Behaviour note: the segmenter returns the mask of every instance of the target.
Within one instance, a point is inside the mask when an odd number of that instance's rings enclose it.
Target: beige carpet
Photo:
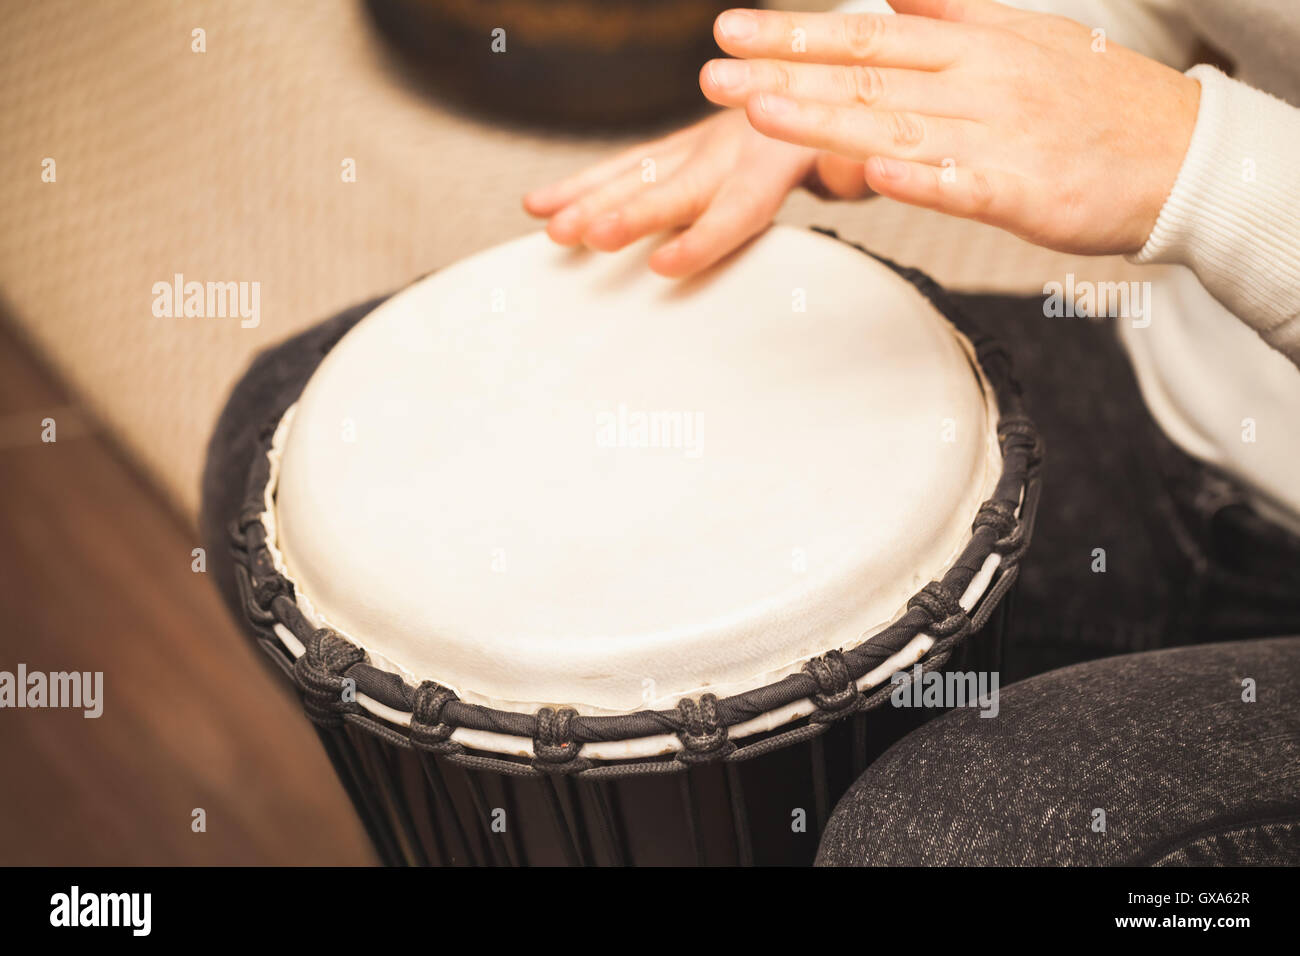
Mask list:
[[[476,251],[537,227],[520,209],[520,192],[605,154],[613,142],[525,134],[440,109],[415,93],[390,65],[358,2],[162,0],[41,1],[3,0],[0,8],[0,294],[23,332],[189,518],[197,513],[199,477],[207,434],[230,386],[256,351],[338,310]],[[798,224],[824,224],[893,258],[924,268],[949,287],[1033,291],[1070,269],[1097,280],[1129,273],[1122,260],[1078,260],[1040,250],[988,228],[885,202],[834,206],[801,194],[789,200],[780,218]],[[178,273],[195,280],[261,282],[261,325],[244,330],[235,319],[154,318],[152,286]],[[206,53],[191,53],[191,30],[206,30]],[[344,158],[356,160],[357,183],[340,181]],[[56,182],[42,182],[44,159],[55,159]]]

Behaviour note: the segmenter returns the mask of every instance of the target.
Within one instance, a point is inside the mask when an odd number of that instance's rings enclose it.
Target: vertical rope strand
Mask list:
[[[625,866],[627,858],[607,796],[606,789],[610,784],[597,780],[586,784],[595,812],[595,817],[609,854],[611,864],[615,866]]]
[[[340,728],[327,728],[313,723],[324,749],[340,781],[348,795],[383,865],[394,866],[399,864],[394,856],[378,822],[374,817],[346,760],[335,737],[336,733],[342,732]]]
[[[865,770],[866,766],[867,732],[867,718],[865,714],[858,714],[850,718],[851,728],[852,748],[851,763],[853,780],[857,780]]]
[[[567,865],[572,866],[581,865],[581,859],[569,829],[568,820],[560,803],[560,798],[553,778],[548,775],[540,780],[540,785],[550,811],[553,823],[558,833],[560,843]]]
[[[811,767],[813,782],[816,822],[816,834],[819,838],[825,827],[828,816],[827,769],[825,751],[825,734],[814,737],[810,743]]]
[[[464,772],[479,825],[476,829],[482,837],[486,854],[493,866],[500,866],[507,862],[503,858],[503,849],[494,838],[491,828],[490,812],[477,771],[467,768]]]
[[[434,788],[427,785],[423,790],[425,801],[425,811],[433,834],[434,852],[440,866],[451,866],[454,862],[453,855],[448,845],[446,828],[444,824]],[[428,783],[430,771],[425,765],[425,761],[434,761],[434,755],[417,749],[416,754]]]
[[[680,790],[682,801],[686,814],[688,831],[691,848],[696,860],[697,865],[702,866],[706,865],[706,856],[703,845],[700,839],[700,831],[699,812],[692,782],[693,771],[689,769],[677,775],[680,781]]]
[[[726,762],[724,765],[733,825],[736,838],[739,860],[739,865],[748,867],[753,865],[753,855],[752,836],[744,798],[743,787],[739,774],[739,767],[733,762]]]
[[[421,752],[422,764],[428,781],[433,788],[435,797],[439,807],[445,809],[450,816],[453,825],[449,828],[456,833],[456,840],[463,852],[466,863],[475,866],[481,865],[476,852],[466,837],[459,815],[435,755]]]
[[[519,818],[517,811],[518,807],[515,798],[517,781],[512,778],[502,778],[503,806],[506,813],[506,831],[507,839],[506,843],[511,865],[516,866],[526,865],[528,859],[525,848],[521,840],[516,822]]]
[[[383,764],[386,771],[383,775],[384,789],[409,848],[408,858],[418,867],[428,867],[430,863],[423,840],[415,823],[403,785],[402,761],[401,753],[384,746],[377,741],[370,743],[378,761]]]
[[[358,751],[353,740],[346,727],[339,727],[336,738],[341,755],[362,796],[368,813],[382,837],[388,866],[402,866],[405,862],[390,822],[383,812],[371,778]]]

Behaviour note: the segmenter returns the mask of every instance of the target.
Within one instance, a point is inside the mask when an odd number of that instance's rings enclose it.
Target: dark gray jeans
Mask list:
[[[1002,689],[997,717],[981,718],[975,709],[953,710],[906,736],[873,763],[839,803],[822,838],[818,865],[1085,865],[1300,864],[1300,637],[1216,644],[1125,655],[1066,667]],[[1254,701],[1245,700],[1249,681],[1254,681]]]

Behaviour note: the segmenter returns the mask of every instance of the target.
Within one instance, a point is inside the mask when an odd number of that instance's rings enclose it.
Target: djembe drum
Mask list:
[[[1002,351],[972,328],[934,282],[818,232],[776,226],[704,276],[674,284],[648,271],[648,241],[612,256],[562,249],[538,233],[484,252],[419,281],[375,307],[330,349],[292,405],[268,410],[233,534],[241,604],[260,642],[291,680],[385,863],[810,863],[830,807],[865,765],[899,670],[941,668],[957,650],[993,668],[1009,590],[1033,528],[1040,446]]]

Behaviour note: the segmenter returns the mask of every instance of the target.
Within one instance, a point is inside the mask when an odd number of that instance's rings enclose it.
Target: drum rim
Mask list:
[[[268,528],[274,490],[271,448],[296,395],[262,427],[249,473],[243,508],[229,530],[243,612],[262,646],[299,687],[308,716],[319,725],[358,724],[398,745],[442,753],[468,764],[514,774],[577,773],[583,776],[682,770],[693,763],[742,759],[815,736],[835,721],[879,705],[893,690],[891,683],[867,693],[876,684],[862,680],[888,665],[891,672],[918,662],[925,671],[942,665],[965,636],[982,627],[1017,577],[1021,557],[1031,541],[1039,494],[1043,443],[1027,414],[1005,350],[970,321],[956,301],[925,273],[899,264],[816,226],[812,230],[838,240],[884,264],[912,284],[970,343],[998,407],[997,435],[1004,466],[992,494],[979,507],[968,542],[949,570],[908,599],[905,613],[867,641],[847,650],[829,650],[783,679],[718,700],[712,693],[680,700],[675,710],[643,710],[617,715],[581,716],[571,709],[543,707],[531,714],[462,701],[453,691],[428,680],[413,688],[400,675],[371,665],[365,651],[328,627],[317,627],[298,605],[293,584],[277,567]],[[627,742],[665,736],[672,746],[653,755],[636,755],[636,762],[595,764],[581,753],[585,745]],[[806,722],[740,748],[727,732],[807,700],[814,708],[811,714],[793,714],[769,729]],[[462,742],[476,735],[480,738],[506,737],[532,742],[531,752]],[[968,611],[961,598],[982,575],[986,585]],[[517,754],[530,762],[472,755],[483,750]]]

